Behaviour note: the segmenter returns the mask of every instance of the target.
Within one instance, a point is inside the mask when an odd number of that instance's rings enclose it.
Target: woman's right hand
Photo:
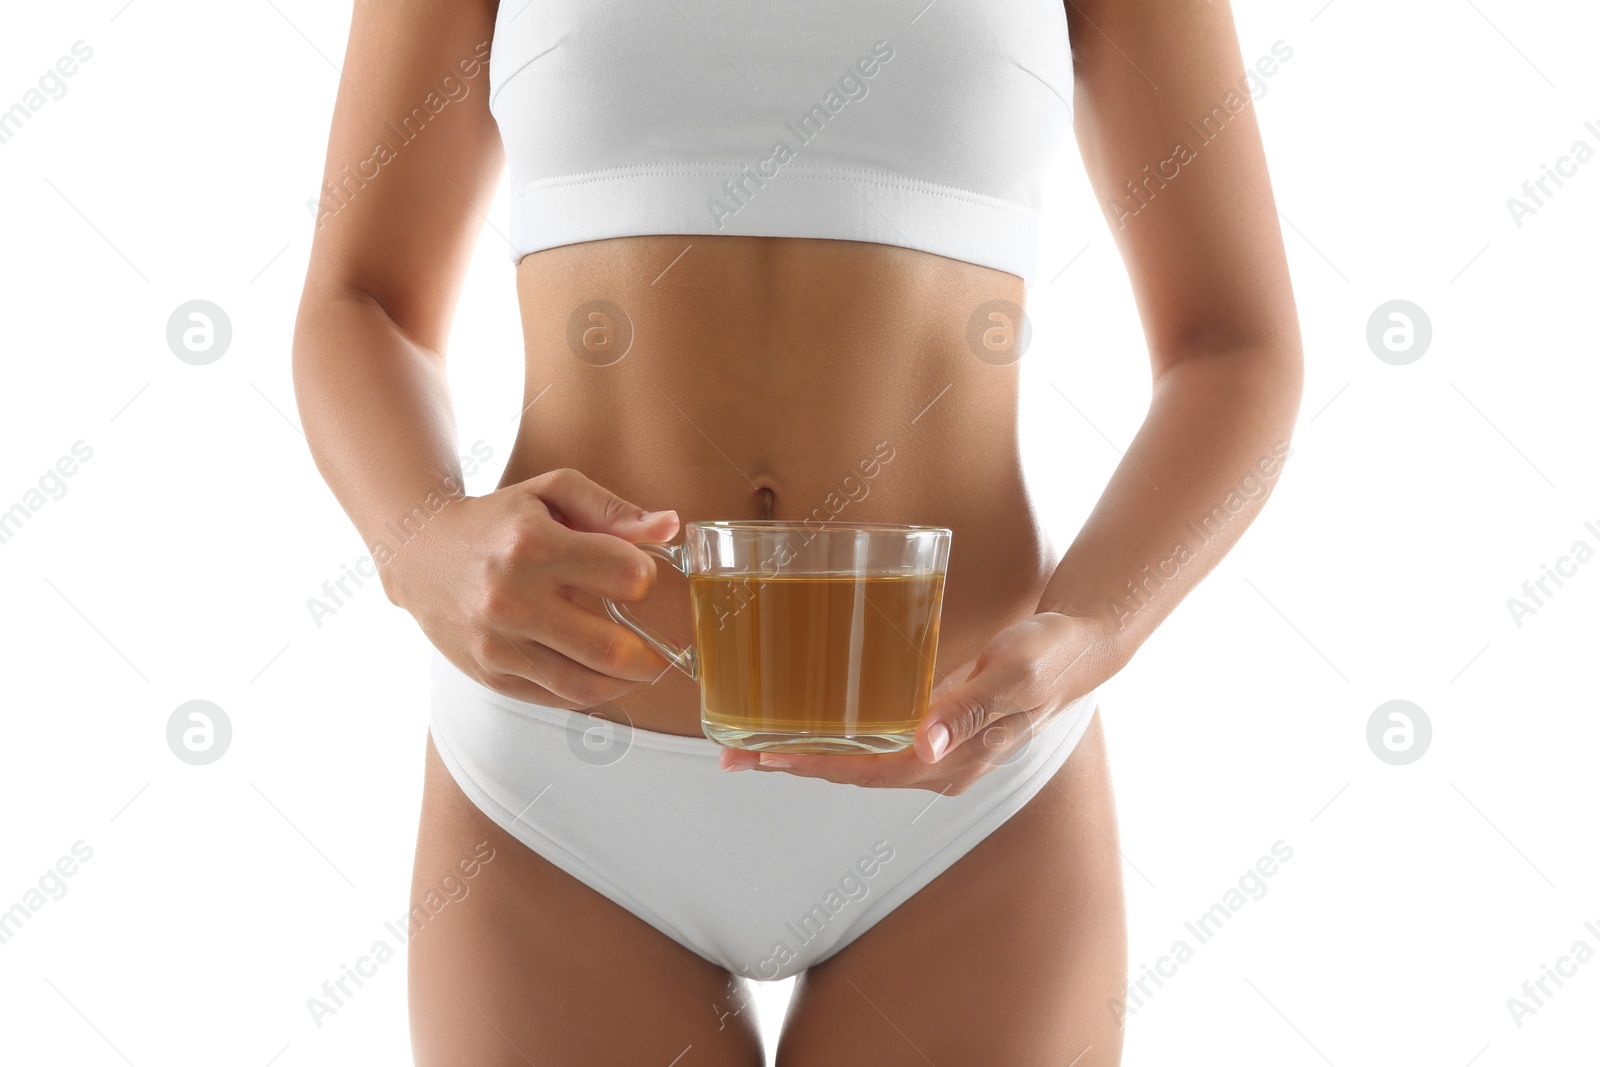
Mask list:
[[[629,629],[575,601],[580,592],[628,603],[644,600],[655,582],[655,560],[631,543],[665,543],[675,536],[680,522],[674,511],[647,513],[570,468],[563,467],[478,497],[452,498],[385,567],[383,585],[391,601],[408,610],[441,653],[465,673],[493,689],[532,702],[579,711],[615,699],[668,669],[666,661]]]

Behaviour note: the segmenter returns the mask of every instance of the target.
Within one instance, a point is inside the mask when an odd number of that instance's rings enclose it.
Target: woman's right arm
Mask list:
[[[666,541],[677,529],[672,511],[640,522],[641,511],[573,471],[554,471],[481,497],[463,497],[454,420],[445,372],[445,345],[455,304],[483,220],[473,205],[491,200],[505,157],[488,104],[488,56],[497,5],[493,0],[356,0],[323,176],[323,195],[293,341],[294,385],[302,424],[317,467],[373,553],[387,597],[410,612],[448,659],[475,678],[524,699],[570,707],[592,707],[658,675],[665,664],[635,634],[573,601],[575,589],[630,602],[644,597],[654,577],[654,561],[628,542]],[[391,531],[408,523],[412,534],[401,544]]]

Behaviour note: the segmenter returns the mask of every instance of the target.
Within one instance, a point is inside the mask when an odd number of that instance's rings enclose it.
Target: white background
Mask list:
[[[1594,6],[1479,0],[1241,0],[1236,10],[1247,63],[1281,41],[1293,49],[1258,101],[1307,341],[1308,375],[1294,455],[1263,518],[1102,695],[1121,818],[1133,977],[1157,960],[1280,839],[1294,856],[1128,1020],[1126,1062],[1316,1065],[1580,1063],[1596,1055],[1600,961],[1589,962],[1518,1026],[1506,1000],[1600,927],[1594,667],[1600,560],[1585,565],[1518,627],[1506,602],[1581,539],[1600,549],[1595,423],[1598,160],[1588,163],[1518,228],[1505,202],[1580,139],[1600,150]],[[406,909],[426,717],[426,641],[373,582],[318,627],[305,603],[365,549],[315,472],[296,423],[288,356],[349,6],[294,0],[100,2],[12,5],[0,43],[0,108],[8,107],[80,39],[94,55],[0,152],[5,303],[0,511],[18,502],[79,439],[94,453],[0,550],[5,730],[0,911],[20,901],[78,840],[94,853],[0,950],[0,1059],[13,1063],[299,1065],[407,1061],[404,961],[391,961],[319,1029],[305,1003]],[[1123,269],[1075,159],[1063,164],[1029,309],[1037,332],[1024,364],[1028,463],[1038,498],[1064,550],[1145,411],[1149,372]],[[450,341],[463,452],[480,439],[494,450],[468,491],[492,489],[512,440],[522,377],[513,274],[500,238],[485,230]],[[209,367],[180,363],[164,340],[172,309],[196,297],[217,302],[232,320],[232,347]],[[164,731],[175,707],[199,697],[226,709],[234,739],[220,762],[197,768],[173,758]],[[1367,719],[1389,699],[1415,701],[1432,722],[1432,746],[1408,766],[1382,763],[1367,746]],[[1432,321],[1432,346],[1404,367],[1380,361],[1365,341],[1368,316],[1391,299],[1415,301]],[[787,986],[762,990],[769,1038]],[[505,228],[505,189],[486,214]]]

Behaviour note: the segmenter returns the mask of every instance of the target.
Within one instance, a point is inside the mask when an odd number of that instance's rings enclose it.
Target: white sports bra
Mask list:
[[[1063,0],[503,0],[497,13],[489,71],[490,107],[503,139],[511,175],[511,256],[582,241],[642,234],[719,234],[843,239],[908,247],[1005,271],[1032,283],[1042,175],[1071,135],[1072,70]]]

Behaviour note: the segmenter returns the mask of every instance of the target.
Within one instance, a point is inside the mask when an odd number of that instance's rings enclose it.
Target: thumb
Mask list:
[[[933,693],[927,713],[914,741],[914,749],[925,763],[934,763],[997,720],[1021,710],[1013,694],[1024,680],[1023,676],[1006,670],[991,659],[980,666],[976,659],[954,670]]]
[[[649,512],[617,495],[576,470],[562,468],[533,479],[531,488],[556,519],[575,531],[611,534],[636,543],[655,543],[669,541],[676,533],[680,523],[677,513],[672,510]]]
[[[1039,613],[1001,630],[979,653],[974,660],[952,672],[932,696],[927,713],[913,744],[920,759],[932,764],[1000,720],[1036,708],[1047,699],[1051,687],[1065,671],[1057,669],[1056,663],[1070,651],[1062,633],[1073,621],[1057,613]],[[1067,666],[1078,661],[1074,655]]]
[[[1086,619],[1045,610],[1004,628],[981,650],[963,681],[935,690],[913,746],[924,763],[937,763],[944,755],[1004,718],[1036,710],[1061,693],[1062,681],[1094,647]]]

